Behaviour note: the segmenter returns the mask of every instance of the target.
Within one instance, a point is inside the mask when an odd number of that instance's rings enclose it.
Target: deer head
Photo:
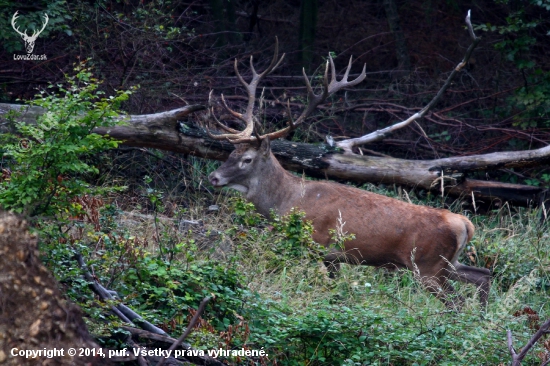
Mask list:
[[[240,113],[230,108],[222,93],[221,98],[225,109],[235,118],[245,123],[245,128],[241,131],[230,128],[221,123],[215,116],[213,108],[211,114],[217,126],[223,129],[226,133],[214,135],[207,129],[209,136],[217,140],[227,140],[235,145],[236,149],[231,153],[227,161],[209,176],[210,183],[216,187],[227,187],[235,189],[245,194],[247,198],[255,203],[257,209],[263,214],[268,216],[271,209],[279,211],[277,201],[283,200],[277,192],[277,187],[288,173],[282,168],[271,152],[269,141],[283,137],[305,121],[319,105],[331,95],[345,87],[353,86],[364,80],[366,76],[366,64],[361,73],[355,80],[348,81],[349,74],[352,63],[351,57],[342,80],[337,81],[334,61],[329,54],[324,73],[322,90],[316,95],[304,69],[303,74],[307,90],[309,103],[297,118],[293,119],[289,104],[287,103],[288,126],[274,132],[258,135],[254,130],[255,126],[254,111],[256,100],[256,93],[259,82],[267,75],[272,72],[280,65],[284,58],[284,53],[279,59],[278,50],[278,41],[276,40],[274,53],[270,64],[263,72],[259,73],[255,70],[252,56],[250,60],[250,69],[252,73],[252,78],[250,82],[246,82],[238,70],[238,61],[234,61],[234,69],[237,77],[248,93],[248,104],[244,113]],[[331,71],[331,78],[329,83],[329,66]]]
[[[42,32],[45,28],[49,20],[48,15],[44,12],[44,22],[42,28],[38,31],[34,30],[32,36],[27,35],[26,28],[24,32],[20,32],[18,28],[15,23],[17,19],[18,15],[18,11],[16,11],[12,18],[11,24],[13,28],[22,38],[25,44],[25,48],[27,53],[32,53],[34,48],[35,42],[37,38]]]

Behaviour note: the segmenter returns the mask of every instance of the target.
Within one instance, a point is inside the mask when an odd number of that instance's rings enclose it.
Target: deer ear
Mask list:
[[[263,156],[268,156],[270,152],[270,142],[269,137],[265,137],[262,141],[260,146],[259,151]]]

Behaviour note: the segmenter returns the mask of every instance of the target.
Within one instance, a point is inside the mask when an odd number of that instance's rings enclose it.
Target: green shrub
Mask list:
[[[3,156],[8,159],[10,175],[0,182],[0,206],[5,209],[32,216],[38,215],[75,214],[79,208],[73,201],[75,197],[98,191],[87,184],[82,178],[85,174],[98,173],[97,168],[84,158],[119,145],[116,140],[92,132],[95,127],[112,126],[118,122],[120,104],[128,98],[130,91],[118,92],[116,96],[104,97],[102,91],[98,90],[99,82],[92,77],[92,72],[81,64],[75,70],[76,76],[66,76],[66,85],[49,85],[48,89],[42,90],[35,100],[29,102],[30,105],[44,108],[46,112],[38,118],[36,124],[16,123],[17,133],[1,135]]]
[[[281,216],[274,213],[269,221],[256,212],[253,204],[245,201],[241,198],[237,198],[232,201],[235,214],[235,225],[227,232],[249,249],[254,248],[260,251],[264,259],[268,260],[267,269],[277,271],[299,263],[304,260],[308,263],[319,261],[326,252],[325,248],[314,242],[312,236],[314,228],[311,221],[304,220],[305,213],[293,208],[287,215]]]
[[[344,265],[338,277],[332,280],[318,270],[313,276],[311,270],[324,253],[311,239],[312,227],[298,211],[282,217],[275,216],[269,221],[256,213],[252,205],[238,198],[233,203],[235,212],[227,221],[226,235],[233,239],[234,249],[229,259],[218,261],[207,260],[194,241],[194,233],[189,231],[170,247],[171,253],[155,251],[117,225],[116,209],[106,205],[99,219],[101,230],[94,230],[67,245],[67,236],[54,228],[41,230],[44,237],[43,252],[72,299],[82,306],[96,335],[103,335],[105,340],[116,340],[118,321],[106,320],[108,307],[94,299],[71,259],[74,249],[83,253],[100,282],[117,291],[125,303],[135,309],[146,319],[166,329],[175,336],[181,334],[187,323],[188,308],[196,308],[204,296],[215,295],[202,317],[208,324],[194,331],[188,340],[198,349],[263,349],[270,356],[266,359],[226,359],[227,364],[300,365],[408,365],[495,365],[506,363],[509,357],[506,341],[506,328],[513,331],[516,347],[523,345],[534,332],[532,321],[517,311],[529,306],[545,320],[549,311],[546,291],[541,281],[548,280],[548,258],[547,233],[534,224],[534,213],[522,211],[515,213],[502,210],[489,217],[475,217],[477,233],[462,261],[484,267],[489,259],[494,261],[495,274],[488,310],[481,318],[475,297],[470,292],[464,311],[460,313],[447,311],[439,301],[424,290],[409,271],[387,274],[370,267]],[[539,343],[524,360],[524,365],[540,365],[539,356],[545,347]],[[342,226],[334,231],[335,240],[342,242],[350,238]],[[456,283],[459,291],[474,291],[471,287]]]

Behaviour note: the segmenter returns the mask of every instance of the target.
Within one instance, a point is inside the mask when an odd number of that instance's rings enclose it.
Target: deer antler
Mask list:
[[[366,75],[366,63],[364,66],[361,74],[355,79],[351,81],[348,81],[349,72],[350,72],[352,64],[352,58],[351,56],[346,70],[343,77],[340,81],[336,81],[336,72],[333,60],[329,53],[329,58],[326,64],[323,81],[323,89],[319,94],[315,94],[304,69],[302,70],[308,93],[308,97],[309,103],[299,117],[294,121],[291,115],[290,108],[287,103],[287,111],[289,115],[289,126],[277,131],[261,136],[260,138],[268,137],[272,140],[278,138],[284,137],[311,115],[318,105],[325,101],[328,97],[343,88],[357,85],[365,79]],[[328,81],[328,75],[329,63],[331,70],[331,81],[329,85]]]
[[[271,140],[283,137],[295,128],[311,115],[316,108],[331,95],[345,87],[350,87],[358,84],[364,80],[366,76],[366,63],[364,66],[361,74],[354,80],[348,81],[349,74],[352,64],[352,59],[351,57],[343,78],[339,81],[336,80],[336,72],[334,62],[330,54],[326,64],[323,81],[323,86],[322,90],[319,94],[315,94],[304,69],[302,69],[308,93],[309,104],[297,119],[293,120],[289,105],[287,102],[287,112],[289,116],[289,125],[283,129],[260,136],[251,137],[254,130],[254,121],[253,112],[256,96],[256,89],[259,82],[263,77],[273,71],[282,62],[284,55],[277,62],[278,52],[278,40],[276,44],[274,55],[270,65],[265,71],[259,74],[255,71],[251,56],[250,65],[253,75],[251,82],[247,83],[242,77],[238,70],[236,59],[234,67],[237,77],[247,90],[249,98],[247,109],[244,114],[239,113],[231,109],[227,104],[222,93],[222,100],[224,107],[230,114],[246,123],[245,129],[240,132],[223,125],[215,116],[214,121],[226,131],[231,133],[217,135],[213,135],[208,131],[209,136],[217,140],[226,139],[235,144],[242,143],[248,143],[262,139],[267,137]],[[331,70],[331,82],[328,81],[329,65]]]
[[[40,31],[33,31],[33,36],[32,34],[31,38],[37,38],[42,32],[45,28],[48,23],[49,19],[48,15],[45,13],[44,12],[44,16],[45,22],[43,24],[42,29],[41,27]]]
[[[19,27],[17,27],[15,23],[18,17],[18,11],[16,11],[13,16],[12,19],[11,24],[14,30],[22,37],[28,37],[25,29],[25,33],[19,31]]]
[[[222,93],[221,97],[224,107],[230,114],[244,122],[247,125],[243,131],[238,131],[222,125],[218,119],[214,117],[216,123],[221,126],[226,131],[231,133],[226,134],[214,135],[207,131],[210,137],[219,140],[226,139],[235,144],[246,142],[250,142],[257,139],[251,137],[254,130],[254,118],[253,113],[256,96],[256,91],[259,81],[278,67],[284,59],[285,54],[278,58],[278,39],[276,39],[274,54],[270,65],[262,72],[258,74],[253,65],[253,56],[250,57],[250,68],[252,72],[252,79],[249,84],[243,78],[238,69],[238,60],[235,58],[234,69],[239,80],[247,90],[248,96],[248,104],[244,114],[234,111],[228,105]],[[211,115],[214,115],[213,110]]]
[[[26,28],[24,32],[19,31],[19,28],[15,23],[18,17],[18,11],[16,11],[13,16],[12,19],[11,24],[13,28],[19,35],[25,39],[36,39],[42,32],[45,28],[48,23],[49,19],[48,15],[44,12],[44,17],[45,21],[43,24],[42,28],[38,31],[34,30],[32,36],[28,36],[26,32]]]

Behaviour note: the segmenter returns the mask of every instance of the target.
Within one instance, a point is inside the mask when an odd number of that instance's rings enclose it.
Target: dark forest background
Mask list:
[[[550,1],[413,1],[383,0],[375,1],[283,0],[271,1],[211,0],[207,1],[27,1],[19,2],[1,1],[0,102],[11,102],[32,98],[39,88],[62,81],[65,73],[71,73],[75,63],[87,60],[107,93],[140,85],[124,107],[131,114],[153,113],[189,104],[206,103],[210,90],[216,95],[223,93],[232,104],[245,103],[246,97],[233,71],[232,63],[236,57],[245,76],[248,56],[253,55],[260,70],[270,59],[276,36],[279,40],[280,49],[288,55],[282,66],[265,80],[266,120],[279,127],[285,123],[281,102],[290,98],[292,109],[304,102],[305,92],[301,67],[310,75],[320,75],[329,52],[336,58],[337,69],[342,73],[350,56],[354,57],[352,73],[358,73],[366,62],[367,78],[361,85],[337,96],[294,138],[318,142],[328,133],[337,139],[366,133],[406,118],[425,105],[437,91],[471,42],[463,20],[470,8],[475,31],[482,40],[469,63],[436,107],[421,121],[367,148],[392,156],[419,159],[478,154],[496,151],[531,149],[547,145],[550,140],[550,90],[549,57]],[[20,14],[17,25],[22,29],[39,28],[45,11],[51,20],[37,40],[34,54],[47,54],[47,61],[15,61],[14,54],[24,54],[23,43],[9,23],[16,9]],[[519,171],[503,170],[492,174],[491,179],[545,186],[550,180],[550,170],[538,167]]]

